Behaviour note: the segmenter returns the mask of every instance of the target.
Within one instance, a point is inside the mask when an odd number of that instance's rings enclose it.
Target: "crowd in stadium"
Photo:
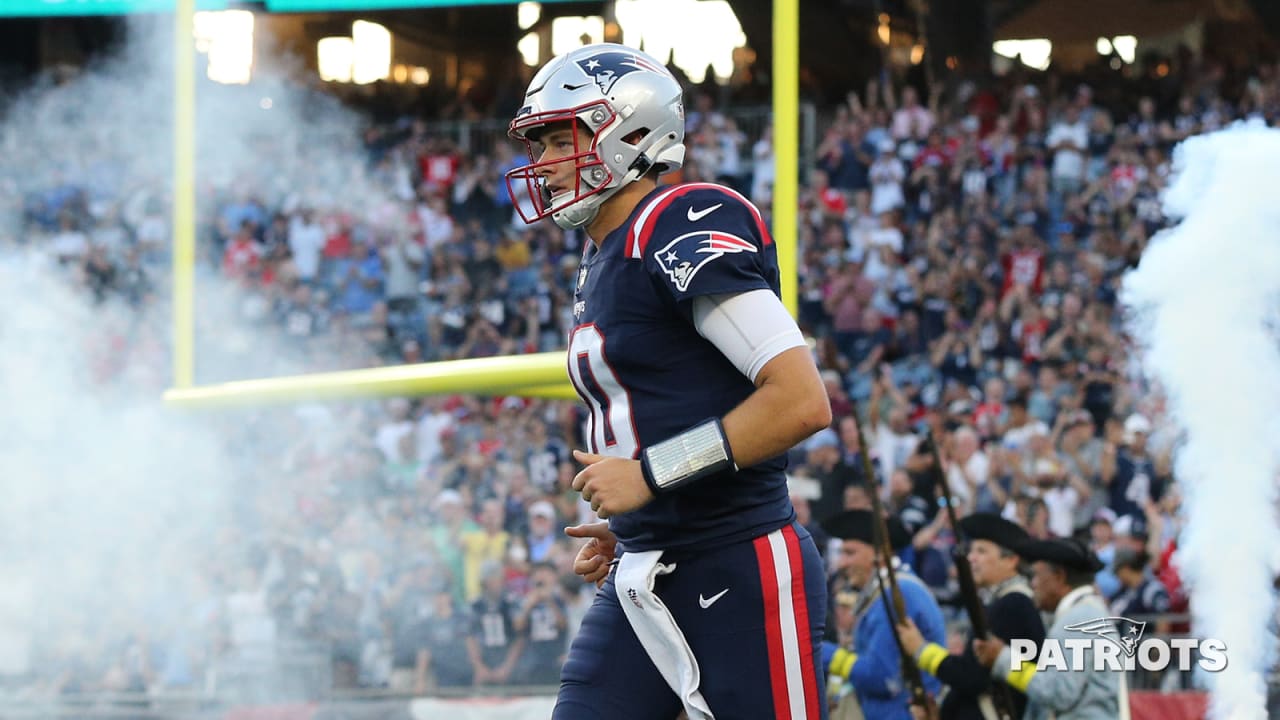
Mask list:
[[[954,537],[932,482],[924,429],[935,432],[957,512],[1000,511],[1036,536],[1086,536],[1109,567],[1097,576],[1117,615],[1186,611],[1184,594],[1171,562],[1179,497],[1160,400],[1133,371],[1117,297],[1121,279],[1165,222],[1158,201],[1177,141],[1249,116],[1274,120],[1280,110],[1280,75],[1268,64],[1242,72],[1183,55],[1133,78],[1101,68],[1082,77],[1014,73],[988,86],[869,84],[822,111],[814,166],[805,168],[800,200],[800,320],[823,370],[836,421],[792,453],[793,498],[801,520],[821,539],[819,520],[879,492],[915,537],[904,556],[960,622],[948,549]],[[63,657],[44,647],[38,685],[49,692],[204,687],[296,652],[324,652],[334,685],[419,693],[446,687],[555,684],[566,643],[593,592],[569,571],[576,547],[561,530],[592,515],[570,487],[582,415],[574,402],[456,396],[247,412],[248,424],[286,419],[297,431],[293,447],[249,445],[259,466],[240,519],[192,579],[185,618],[101,629],[100,656]],[[240,289],[245,322],[268,326],[320,368],[471,358],[563,348],[582,237],[547,223],[528,228],[517,218],[501,176],[517,163],[515,145],[499,137],[488,155],[462,153],[425,118],[373,129],[365,136],[369,176],[392,200],[375,209],[271,205],[245,183],[203,196],[199,262]],[[163,203],[87,197],[84,178],[66,177],[56,187],[24,188],[22,244],[56,253],[92,302],[129,305],[156,314],[164,282],[168,219]],[[678,181],[709,180],[733,185],[769,214],[773,176],[769,131],[749,137],[703,93],[691,89],[687,112],[689,160]],[[861,409],[877,479],[865,478],[852,416]],[[841,593],[832,593],[831,637],[847,631],[837,620]]]

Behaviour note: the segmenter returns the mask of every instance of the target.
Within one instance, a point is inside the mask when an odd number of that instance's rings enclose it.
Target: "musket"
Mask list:
[[[889,535],[884,508],[880,496],[877,478],[871,460],[856,402],[851,399],[855,429],[858,440],[863,470],[872,504],[872,512],[876,520],[874,530],[877,551],[881,557],[888,583],[880,582],[880,589],[891,631],[899,652],[902,676],[910,694],[910,703],[924,709],[928,718],[937,718],[936,705],[925,689],[921,672],[914,659],[905,649],[897,628],[899,618],[907,617],[905,602],[897,582],[892,560],[894,556]]]
[[[942,468],[942,462],[931,428],[926,430],[925,440],[932,457],[934,482],[941,491],[945,509],[956,539],[951,549],[951,554],[957,573],[960,594],[972,627],[975,638],[988,639],[990,635],[986,613],[977,591],[972,569],[963,546],[961,533],[954,508],[952,493]],[[1007,684],[993,683],[994,691],[992,698],[996,712],[1001,720],[1012,720],[1014,707]]]

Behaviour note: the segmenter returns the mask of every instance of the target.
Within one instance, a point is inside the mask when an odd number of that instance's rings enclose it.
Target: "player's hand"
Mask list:
[[[1005,647],[1005,643],[997,638],[989,639],[976,639],[972,642],[975,655],[980,662],[987,667],[991,667],[1001,652]]]
[[[601,587],[610,569],[610,564],[615,558],[617,539],[609,529],[607,521],[569,527],[565,529],[566,536],[589,539],[580,549],[574,561],[573,567],[575,574],[583,576],[585,582],[591,582]]]
[[[651,501],[655,497],[644,480],[640,461],[622,458],[607,457],[574,449],[573,454],[576,460],[586,466],[573,480],[572,486],[602,519],[637,509]]]
[[[897,630],[903,646],[904,650],[913,657],[917,655],[920,650],[926,643],[925,639],[910,617],[904,617],[902,622],[897,625]]]

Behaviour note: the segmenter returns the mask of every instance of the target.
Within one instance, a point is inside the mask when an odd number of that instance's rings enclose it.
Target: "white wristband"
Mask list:
[[[646,482],[655,495],[667,492],[707,476],[730,469],[737,470],[720,418],[711,418],[673,437],[645,449],[641,456],[642,470]]]

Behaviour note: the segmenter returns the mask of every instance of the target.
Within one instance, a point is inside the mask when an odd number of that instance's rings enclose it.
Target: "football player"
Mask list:
[[[735,191],[708,182],[660,186],[659,174],[681,168],[685,152],[682,88],[660,61],[625,46],[597,43],[554,58],[535,75],[509,134],[528,145],[531,163],[506,174],[511,195],[531,198],[531,209],[520,211],[528,223],[550,218],[563,228],[581,228],[589,238],[579,269],[568,355],[568,374],[589,411],[585,449],[573,453],[584,467],[572,484],[605,522],[568,528],[570,536],[589,539],[575,559],[575,571],[601,587],[568,653],[554,716],[555,720],[675,718],[682,710],[691,718],[824,718],[823,679],[814,657],[822,637],[826,603],[821,558],[808,532],[797,523],[784,476],[786,450],[832,422],[829,401],[805,339],[780,299],[777,253],[762,212]]]

